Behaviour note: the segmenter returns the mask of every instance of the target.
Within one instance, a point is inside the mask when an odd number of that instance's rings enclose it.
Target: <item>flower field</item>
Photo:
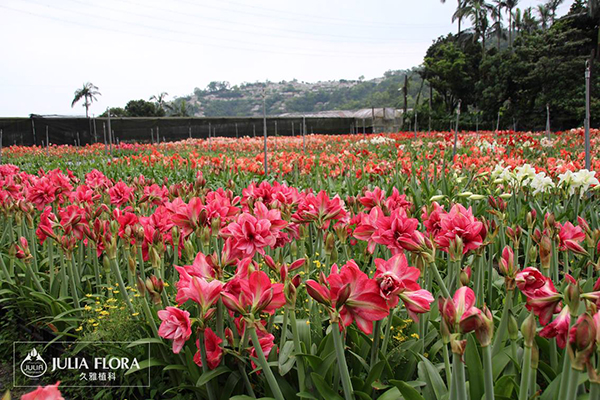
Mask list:
[[[84,342],[126,341],[125,350],[143,360],[139,367],[152,373],[132,378],[126,388],[64,388],[62,396],[71,398],[334,399],[573,399],[600,399],[600,234],[599,131],[592,130],[591,171],[585,169],[582,129],[546,135],[539,132],[460,132],[456,156],[452,159],[454,132],[406,133],[268,138],[268,174],[265,178],[262,138],[191,140],[177,143],[100,145],[3,148],[0,169],[0,309],[25,326],[85,352]],[[37,388],[40,397],[58,399],[62,384]]]

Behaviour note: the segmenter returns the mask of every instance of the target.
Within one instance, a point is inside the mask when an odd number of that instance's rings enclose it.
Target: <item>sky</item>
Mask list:
[[[168,92],[168,100],[193,93],[194,88],[205,88],[210,81],[228,81],[233,85],[245,82],[293,80],[306,81],[370,78],[382,76],[385,71],[411,68],[422,63],[425,52],[435,39],[457,29],[451,20],[457,1],[449,0],[443,5],[439,0],[379,0],[375,1],[341,0],[168,0],[0,0],[0,52],[3,56],[0,65],[0,117],[15,117],[36,114],[85,115],[83,102],[71,107],[75,90],[88,81],[98,86],[101,94],[91,107],[90,114],[99,115],[108,107],[123,107],[131,99],[147,99],[162,92]],[[521,0],[518,7],[536,6],[541,1]],[[566,13],[572,2],[567,0],[559,10],[559,15]]]

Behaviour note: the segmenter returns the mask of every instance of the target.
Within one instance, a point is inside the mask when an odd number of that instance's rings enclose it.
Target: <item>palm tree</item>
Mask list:
[[[486,48],[486,39],[489,27],[488,13],[493,10],[493,6],[489,4],[484,0],[466,0],[463,5],[464,9],[463,8],[464,15],[468,15],[470,17],[474,33],[473,39],[477,41],[480,37],[482,41],[483,53],[485,56]]]
[[[519,34],[522,26],[522,12],[520,8],[516,8],[514,12],[512,14],[512,26],[509,28],[511,29],[515,32],[515,36]]]
[[[551,20],[551,11],[548,5],[543,4],[539,4],[541,5],[538,5],[536,10],[540,18],[541,26],[543,30],[547,29],[549,25],[549,21]]]
[[[493,0],[494,5],[491,11],[491,13],[494,23],[492,26],[492,31],[496,34],[497,38],[497,50],[500,51],[500,45],[501,39],[503,35],[502,14],[502,9],[505,3],[504,0]]]
[[[96,95],[97,96],[102,94],[96,90],[99,88],[90,82],[86,82],[82,88],[75,91],[75,95],[71,105],[72,109],[76,103],[83,99],[85,100],[84,106],[86,110],[86,118],[89,118],[89,108],[93,101],[97,101]]]
[[[170,117],[189,117],[192,111],[190,105],[184,100],[173,102],[170,104],[166,104],[166,107],[169,111]]]
[[[453,14],[452,18],[452,22],[458,20],[458,35],[460,35],[461,31],[461,24],[463,16],[458,13],[458,12],[462,7],[462,3],[464,3],[464,0],[457,0],[457,9],[455,13]],[[445,4],[446,0],[439,0],[442,1],[440,2]]]
[[[532,7],[529,7],[523,11],[522,20],[521,30],[525,31],[530,34],[531,33],[539,28],[538,22],[535,18],[533,14],[533,10]]]
[[[152,101],[154,100],[159,108],[162,109],[164,109],[166,104],[165,100],[168,95],[169,94],[165,92],[161,92],[158,96],[156,95],[151,96],[149,100]]]
[[[504,7],[508,10],[509,20],[509,47],[512,47],[512,16],[513,18],[512,10],[518,5],[519,1],[520,0],[504,0]]]
[[[565,0],[548,0],[546,3],[547,8],[549,9],[550,15],[550,19],[553,25],[556,17],[556,12],[558,8],[564,1]]]

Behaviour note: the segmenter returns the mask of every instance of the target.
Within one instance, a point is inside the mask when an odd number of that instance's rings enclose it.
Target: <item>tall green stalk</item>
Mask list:
[[[382,348],[381,353],[386,354],[387,352],[387,348],[390,340],[391,334],[391,329],[393,325],[393,319],[396,308],[392,308],[387,318],[386,329],[382,346]]]
[[[250,334],[255,350],[256,350],[258,362],[262,369],[264,373],[270,388],[273,394],[277,400],[284,400],[284,398],[280,388],[270,367],[269,366],[261,347],[259,339],[256,332],[256,328],[252,326],[247,328]]]
[[[344,349],[341,336],[338,325],[337,323],[333,323],[331,327],[336,355],[338,363],[340,374],[341,379],[344,392],[344,398],[347,400],[353,400],[353,388],[345,356]]]
[[[302,354],[302,349],[299,336],[295,311],[290,305],[290,309],[288,311],[289,318],[293,336],[294,348],[296,354]],[[304,360],[300,357],[296,357],[296,361],[299,383],[300,391],[306,391],[306,384]]]
[[[519,395],[519,400],[527,400],[529,397],[529,388],[531,369],[531,363],[532,347],[525,345],[524,348],[523,361],[523,365],[521,371],[521,377]]]
[[[436,280],[439,286],[441,291],[444,298],[450,298],[450,294],[440,274],[436,264],[437,263],[433,262],[429,264]]]
[[[201,355],[203,375],[209,372],[207,359],[206,358],[206,350],[204,338],[204,331],[200,330],[199,333],[200,355]],[[214,393],[211,380],[206,383],[207,394],[208,393],[209,400],[216,400],[217,398]],[[264,354],[263,357],[264,359]]]
[[[512,308],[513,298],[513,293],[514,292],[510,291],[506,294],[504,307],[498,331],[495,336],[492,352],[493,355],[496,355],[501,349],[503,345],[506,334],[508,323],[508,319]]]
[[[453,352],[453,369],[455,394],[456,398],[452,398],[449,400],[459,400],[468,399],[466,390],[465,373],[465,365],[461,359],[461,355]]]
[[[484,372],[484,380],[485,396],[485,400],[495,400],[493,379],[492,364],[492,357],[491,348],[488,344],[487,346],[482,347],[482,351]]]

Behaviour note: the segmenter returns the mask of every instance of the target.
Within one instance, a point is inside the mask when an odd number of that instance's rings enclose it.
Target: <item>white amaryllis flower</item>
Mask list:
[[[529,185],[533,190],[534,195],[541,193],[546,193],[551,189],[555,187],[555,184],[551,178],[547,176],[545,172],[540,172],[534,176]]]
[[[536,173],[535,169],[529,164],[526,163],[519,167],[515,168],[515,173],[517,181],[521,183],[522,185],[526,185],[535,177]]]
[[[509,167],[503,167],[500,165],[496,165],[494,170],[492,171],[491,176],[492,179],[502,181],[507,183],[511,183],[514,182],[515,178]]]
[[[574,173],[568,169],[565,173],[559,175],[559,185],[565,189],[569,195],[573,195],[577,193],[581,196],[592,187],[598,186],[600,183],[596,177],[596,171],[590,171],[585,168]]]

